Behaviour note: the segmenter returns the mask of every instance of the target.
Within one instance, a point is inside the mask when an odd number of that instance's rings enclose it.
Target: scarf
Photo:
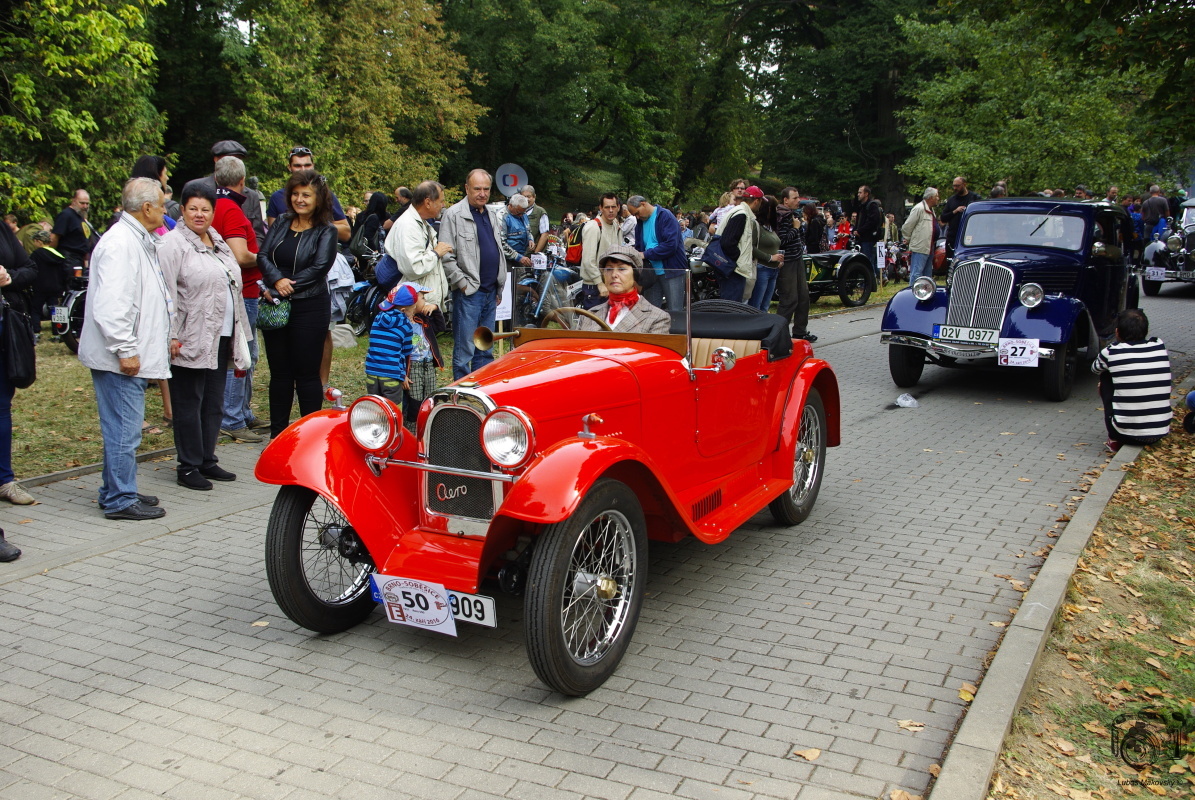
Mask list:
[[[627,292],[622,294],[614,294],[612,293],[608,295],[608,305],[609,309],[608,324],[613,324],[621,308],[625,308],[629,310],[635,306],[640,298],[637,289],[633,288]]]

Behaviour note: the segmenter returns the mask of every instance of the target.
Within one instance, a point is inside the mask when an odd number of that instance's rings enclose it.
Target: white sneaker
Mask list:
[[[29,505],[38,502],[33,497],[16,482],[14,481],[0,485],[0,498],[17,505]]]

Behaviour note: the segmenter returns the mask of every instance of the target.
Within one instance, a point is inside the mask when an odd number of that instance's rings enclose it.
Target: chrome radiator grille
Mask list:
[[[1004,266],[984,261],[971,261],[959,265],[953,270],[946,324],[954,326],[1001,330],[1014,279],[1012,270]]]
[[[430,429],[426,436],[428,464],[484,472],[492,472],[492,466],[482,450],[480,442],[481,418],[471,410],[461,407],[442,406],[437,408],[429,424]],[[482,520],[492,519],[494,512],[494,483],[485,479],[428,471],[425,479],[427,508],[436,514]]]

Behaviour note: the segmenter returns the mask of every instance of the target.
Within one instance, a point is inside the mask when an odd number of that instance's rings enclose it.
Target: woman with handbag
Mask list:
[[[177,482],[184,487],[199,490],[212,490],[211,480],[232,481],[237,476],[219,466],[215,451],[223,415],[223,401],[229,359],[237,371],[249,369],[250,359],[248,342],[253,336],[242,299],[240,267],[230,247],[211,225],[215,215],[216,193],[203,180],[186,183],[181,196],[182,223],[163,237],[157,255],[174,308],[170,340],[171,376],[169,388],[175,412],[173,428],[178,460]]]
[[[276,437],[289,424],[292,407],[297,394],[300,416],[313,413],[322,407],[321,359],[331,317],[327,275],[333,264],[337,250],[337,232],[332,222],[332,198],[323,176],[311,169],[293,172],[284,190],[288,210],[271,227],[259,251],[258,262],[267,291],[262,304],[258,323],[264,341],[270,369],[269,393],[271,437]]]
[[[29,325],[27,294],[24,290],[32,286],[38,276],[36,266],[15,235],[7,225],[0,225],[0,286],[3,292],[3,326],[16,325]],[[11,466],[12,427],[11,408],[15,387],[9,376],[10,369],[9,354],[5,348],[0,348],[0,498],[18,505],[30,505],[36,501],[15,479]],[[19,549],[7,544],[0,530],[0,561],[12,561],[20,555]],[[32,338],[32,333],[19,339],[27,347]],[[10,342],[9,330],[4,330],[3,341]]]

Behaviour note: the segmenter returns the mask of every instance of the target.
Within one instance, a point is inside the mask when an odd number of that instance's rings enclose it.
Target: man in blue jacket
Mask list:
[[[643,197],[636,195],[627,199],[627,207],[637,220],[635,232],[635,249],[643,253],[644,259],[654,270],[656,280],[651,286],[644,288],[644,297],[655,306],[662,307],[665,297],[669,311],[681,311],[686,304],[686,273],[688,266],[679,224],[675,215],[667,209],[650,203]]]

